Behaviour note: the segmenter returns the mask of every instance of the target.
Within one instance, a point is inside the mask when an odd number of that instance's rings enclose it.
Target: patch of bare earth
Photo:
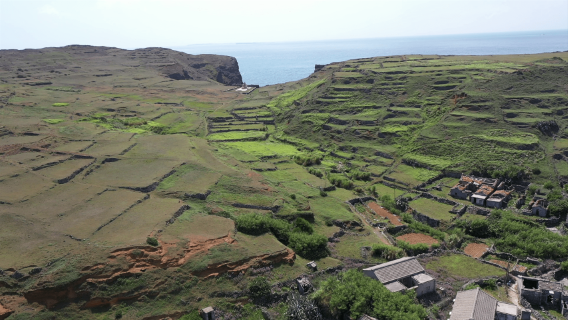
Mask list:
[[[511,267],[515,264],[513,263],[509,263],[506,261],[491,259],[493,260],[488,260],[491,262],[499,265],[506,268]],[[514,269],[514,271],[517,271],[522,273],[526,271],[527,269],[527,268],[521,265],[516,265]],[[513,271],[512,269],[511,271]]]
[[[382,217],[389,219],[389,220],[393,225],[398,226],[402,226],[403,224],[398,216],[395,215],[390,212],[376,203],[371,201],[368,205],[376,214]]]
[[[395,239],[407,242],[410,244],[417,244],[424,243],[430,245],[440,243],[436,239],[428,235],[417,233],[410,233],[398,237]]]
[[[470,256],[474,258],[479,258],[483,256],[483,255],[489,248],[488,246],[482,243],[469,243],[464,250],[465,253]]]

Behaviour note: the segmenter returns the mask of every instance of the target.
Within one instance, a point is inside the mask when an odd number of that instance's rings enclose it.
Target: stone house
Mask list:
[[[532,304],[537,305],[545,305],[557,308],[563,314],[568,315],[568,291],[565,290],[561,282],[555,282],[537,278],[519,276],[517,285],[518,285],[520,296]]]
[[[516,306],[511,304],[502,302],[497,300],[479,288],[458,292],[453,304],[453,308],[450,314],[450,320],[468,320],[472,319],[479,320],[514,320],[518,318],[518,310]]]
[[[511,192],[510,192],[503,190],[498,190],[494,192],[490,195],[490,196],[486,201],[486,205],[487,207],[498,208],[504,208],[511,196]]]
[[[450,195],[456,198],[467,200],[479,187],[483,183],[482,179],[471,176],[463,175],[463,173],[459,181],[455,186],[450,189]]]
[[[486,201],[489,197],[494,191],[494,189],[492,186],[484,184],[471,196],[471,202],[476,205],[482,206],[486,206]]]
[[[538,215],[542,217],[546,217],[548,210],[548,201],[544,199],[537,199],[532,202],[530,206],[531,206],[532,215]]]
[[[419,296],[431,292],[435,292],[435,287],[436,283],[434,278],[427,274],[415,257],[405,257],[368,268],[363,269],[363,273],[369,277],[377,280],[384,284],[386,288],[393,292],[405,291],[409,289],[413,289],[416,291],[416,295]]]

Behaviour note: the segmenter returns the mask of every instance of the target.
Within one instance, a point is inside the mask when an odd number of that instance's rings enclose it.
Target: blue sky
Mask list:
[[[394,0],[390,1],[372,0],[288,0],[284,1],[264,0],[223,1],[214,0],[0,0],[0,49],[38,48],[74,44],[99,45],[127,48],[135,48],[156,46],[167,47],[177,47],[191,44],[214,43],[306,41],[318,40],[482,33],[568,29],[568,0]]]

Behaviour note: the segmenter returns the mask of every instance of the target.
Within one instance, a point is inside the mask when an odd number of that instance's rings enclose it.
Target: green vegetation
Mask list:
[[[65,121],[65,119],[45,119],[41,120],[49,124],[57,124]]]
[[[404,255],[404,249],[380,243],[375,243],[377,244],[373,244],[372,248],[373,252],[373,255],[378,256],[385,259],[389,261],[398,259],[403,257]]]
[[[262,277],[257,277],[255,278],[250,282],[248,287],[249,291],[249,295],[253,298],[258,298],[269,295],[270,293],[270,285],[267,280],[266,278],[261,276]]]
[[[561,236],[546,229],[543,225],[536,223],[525,217],[519,216],[507,211],[499,210],[494,210],[488,220],[462,221],[457,224],[459,227],[463,228],[465,232],[472,235],[481,237],[492,238],[498,250],[510,253],[519,257],[525,257],[529,256],[539,258],[559,258],[568,255],[568,238]]]
[[[153,237],[148,237],[146,241],[146,243],[152,246],[158,246],[159,244],[159,243],[157,239]]]
[[[423,233],[427,234],[435,238],[440,241],[444,240],[446,235],[445,233],[426,224],[416,221],[410,214],[404,213],[402,216],[403,221],[407,223],[409,228],[416,232]]]
[[[275,111],[281,109],[287,108],[291,106],[294,102],[303,98],[312,90],[325,83],[327,79],[323,79],[312,83],[308,85],[295,90],[290,91],[280,95],[276,98],[271,101],[267,106],[274,109]]]
[[[53,103],[52,106],[57,107],[64,107],[69,105],[69,103]]]
[[[400,241],[397,241],[397,246],[406,252],[411,255],[415,255],[428,252],[430,247],[426,244],[422,243],[415,244],[411,244],[407,242],[398,240]]]
[[[406,293],[392,293],[387,289],[378,281],[371,281],[358,270],[350,270],[330,278],[321,284],[320,289],[313,295],[320,303],[329,307],[334,315],[339,316],[342,314],[347,314],[353,318],[357,318],[363,314],[367,314],[378,319],[393,319],[397,320],[408,319],[422,319],[426,318],[426,312],[422,305],[415,303],[413,290]]]
[[[505,274],[505,270],[482,263],[471,257],[463,255],[445,255],[428,262],[424,268],[438,272],[445,272],[454,277],[463,277],[471,279],[494,276],[501,276]]]

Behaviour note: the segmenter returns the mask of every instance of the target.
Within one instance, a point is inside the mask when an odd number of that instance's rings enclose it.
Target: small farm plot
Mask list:
[[[266,133],[262,131],[230,131],[232,132],[215,133],[208,135],[207,139],[211,141],[233,141],[254,140],[260,140],[265,139]]]
[[[376,214],[384,218],[388,219],[390,223],[396,226],[400,226],[404,224],[399,217],[393,214],[392,213],[381,206],[380,206],[375,202],[369,202],[368,205]]]
[[[146,238],[159,229],[164,229],[167,221],[173,218],[175,213],[183,206],[175,199],[166,199],[152,197],[136,205],[129,210],[120,215],[113,221],[96,232],[91,238],[93,241],[97,241],[112,245],[141,245],[146,242]]]
[[[88,149],[90,146],[94,144],[94,141],[73,141],[60,145],[53,149],[53,150],[65,152],[81,152]]]
[[[177,134],[173,135],[150,135],[140,136],[129,141],[137,145],[134,147],[124,155],[125,157],[138,158],[150,158],[173,159],[181,159],[185,161],[194,160],[196,159],[195,155],[190,149],[193,145],[190,138],[186,135]]]
[[[37,136],[4,136],[0,138],[0,147],[15,144],[23,144],[34,143],[38,142],[46,137],[46,136],[39,135]]]
[[[14,175],[18,173],[21,173],[26,170],[22,168],[11,164],[7,162],[3,161],[0,160],[0,180],[2,180],[2,178],[7,177]]]
[[[425,198],[418,198],[420,199],[414,200],[409,203],[410,207],[419,212],[432,218],[439,220],[445,220],[447,221],[452,219],[457,216],[448,212],[454,207],[451,205],[449,205]]]
[[[415,186],[422,183],[427,181],[430,179],[435,177],[441,173],[439,172],[417,167],[413,167],[406,165],[401,164],[391,173],[388,176],[402,182],[410,185]]]
[[[68,234],[81,239],[89,238],[99,229],[110,223],[129,208],[144,198],[145,194],[122,189],[114,191],[108,190],[79,206],[66,213],[57,220],[52,223],[51,228],[58,230],[64,234]],[[121,231],[126,233],[126,230]]]
[[[171,175],[162,181],[157,189],[159,191],[191,193],[206,193],[211,187],[217,183],[222,174],[202,166],[198,164],[190,163],[181,166]]]
[[[469,256],[459,255],[446,255],[433,258],[426,265],[424,269],[431,270],[436,274],[443,274],[454,278],[455,279],[475,279],[493,276],[504,276],[506,271],[497,267],[488,265]]]
[[[172,237],[188,239],[191,241],[204,241],[218,238],[226,236],[235,229],[234,220],[229,219],[213,215],[209,215],[201,213],[195,213],[191,215],[182,214],[173,224],[166,227],[163,233],[163,236],[172,236]]]
[[[118,187],[141,188],[148,187],[162,180],[167,175],[177,167],[182,164],[181,160],[144,159],[124,159],[116,161],[107,162],[102,165],[84,178],[83,182],[101,185],[105,185]]]
[[[486,244],[482,243],[470,243],[465,247],[464,252],[468,255],[474,258],[481,258],[489,248]]]
[[[28,172],[14,177],[10,177],[0,181],[0,201],[9,203],[13,203],[26,200],[44,190],[46,190],[53,186],[53,182],[46,178],[31,172]]]
[[[6,157],[6,160],[12,161],[17,163],[22,164],[30,168],[36,168],[40,167],[44,165],[51,164],[66,160],[71,157],[68,155],[53,155],[48,153],[38,152],[23,152],[17,154]]]
[[[58,164],[42,169],[36,172],[46,177],[50,178],[59,183],[63,183],[68,182],[67,179],[71,179],[79,172],[83,170],[93,163],[94,163],[95,159],[71,159]]]
[[[100,141],[88,149],[83,152],[83,153],[97,157],[108,156],[119,155],[135,145],[133,142],[125,141]]]
[[[410,244],[421,244],[421,243],[429,245],[437,244],[440,242],[439,241],[432,237],[428,235],[420,233],[409,233],[404,235],[403,235],[396,238],[397,240],[406,242]]]
[[[134,133],[129,133],[117,131],[108,131],[110,132],[105,132],[100,135],[96,136],[97,141],[104,141],[123,142],[127,142],[132,139],[135,135]]]

